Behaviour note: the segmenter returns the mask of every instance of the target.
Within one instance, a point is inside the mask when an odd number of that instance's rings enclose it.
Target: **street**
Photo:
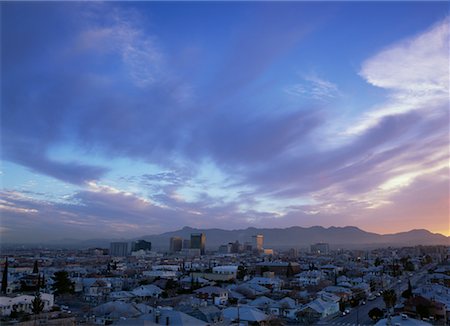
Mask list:
[[[385,308],[385,304],[381,296],[372,301],[367,300],[365,305],[361,305],[350,310],[350,313],[345,316],[337,316],[327,321],[325,324],[332,325],[350,326],[355,325],[372,325],[375,323],[368,317],[368,312],[372,309],[376,307],[381,309]],[[391,287],[396,291],[397,295],[397,303],[400,302],[401,295],[403,291],[407,289],[408,285],[408,279],[410,279],[412,286],[422,283],[422,282],[426,275],[426,271],[417,271],[413,276],[409,277],[405,275],[400,277],[401,283],[396,283]]]

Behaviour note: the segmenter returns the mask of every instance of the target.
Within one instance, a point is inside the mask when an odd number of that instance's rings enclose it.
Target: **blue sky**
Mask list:
[[[449,217],[448,4],[444,2],[280,2],[105,2],[82,3],[2,2],[1,11],[2,190],[0,202],[2,240],[32,243],[56,238],[131,237],[177,229],[184,226],[221,228],[353,225],[369,231],[387,233],[419,228],[449,234]]]

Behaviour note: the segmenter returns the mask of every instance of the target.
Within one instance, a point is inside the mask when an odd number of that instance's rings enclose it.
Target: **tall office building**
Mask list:
[[[183,239],[183,243],[182,248],[185,249],[189,249],[191,248],[191,244],[190,239]]]
[[[177,252],[181,251],[182,247],[183,241],[181,237],[171,237],[170,240],[170,252]]]
[[[261,252],[263,251],[263,245],[264,239],[263,235],[259,234],[258,235],[254,235],[252,238],[253,241],[252,244],[254,251]]]
[[[151,251],[152,246],[151,242],[143,240],[139,240],[132,243],[132,251],[137,251],[142,250],[147,251]]]
[[[231,246],[230,244],[227,244],[219,246],[219,248],[218,252],[221,254],[229,254],[231,251]]]
[[[312,245],[311,244],[310,249],[311,253],[321,255],[327,255],[329,252],[329,244],[327,243],[317,243]]]
[[[126,242],[113,242],[111,243],[110,244],[110,256],[127,256],[128,254],[128,243]]]
[[[191,234],[191,239],[190,243],[191,249],[200,249],[201,256],[205,254],[205,251],[206,237],[204,233],[193,233],[195,234]]]
[[[244,245],[244,251],[247,252],[251,252],[252,250],[252,246],[251,242],[245,242]]]
[[[229,244],[231,248],[230,252],[233,253],[238,253],[242,251],[242,245],[240,244],[238,240],[237,240],[233,243],[229,243]]]

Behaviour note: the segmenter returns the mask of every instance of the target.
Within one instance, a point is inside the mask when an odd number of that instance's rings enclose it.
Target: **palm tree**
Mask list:
[[[387,309],[393,308],[397,300],[397,296],[395,291],[394,289],[390,289],[383,292],[383,300],[385,304]]]
[[[397,295],[394,289],[390,289],[383,292],[383,300],[386,306],[386,308],[388,312],[388,324],[390,324],[391,317],[390,310],[390,309],[394,307],[397,300]]]

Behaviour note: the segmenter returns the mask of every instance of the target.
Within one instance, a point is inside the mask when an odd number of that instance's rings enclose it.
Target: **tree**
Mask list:
[[[165,286],[165,290],[169,290],[174,289],[178,287],[178,283],[172,279],[168,279]]]
[[[41,287],[41,276],[42,275],[38,274],[38,278],[36,287],[36,291],[40,291],[39,290]]]
[[[57,295],[69,294],[73,294],[74,292],[74,283],[70,281],[67,271],[62,270],[62,271],[55,272],[53,277],[52,278],[54,282],[53,287],[54,293]]]
[[[383,313],[382,310],[377,307],[376,307],[372,309],[368,312],[369,319],[370,317],[373,320],[377,320],[383,317]]]
[[[390,325],[391,318],[390,309],[395,306],[396,300],[397,302],[397,297],[396,293],[394,289],[390,289],[383,292],[383,300],[386,306],[386,307],[388,314],[388,322]]]
[[[317,323],[317,316],[312,313],[313,312],[309,310],[311,309],[306,308],[296,313],[297,318],[303,326],[304,325],[312,325]]]
[[[41,281],[40,288],[45,288],[46,283],[45,276],[43,273],[42,276]]]
[[[375,280],[371,280],[370,283],[370,290],[371,292],[375,292],[376,288],[376,284]]]
[[[406,272],[407,271],[410,272],[415,270],[415,268],[414,264],[410,261],[409,261],[405,264],[404,268]]]
[[[420,304],[416,306],[416,311],[420,316],[422,318],[428,318],[430,315],[430,310],[428,306],[426,305]]]
[[[375,259],[374,265],[377,266],[381,265],[383,262],[383,260],[378,257]]]
[[[45,304],[43,301],[42,301],[40,292],[36,292],[35,296],[31,303],[32,305],[32,311],[34,314],[38,314],[42,312],[44,308]]]
[[[269,267],[265,266],[262,266],[260,270],[260,274],[263,275],[263,273],[270,271]]]
[[[353,307],[357,307],[359,304],[359,299],[356,298],[352,298],[350,301],[350,306]]]
[[[15,307],[14,305],[12,309],[9,317],[12,319],[17,319],[19,316],[20,315],[18,311],[17,310],[16,306]]]
[[[291,262],[289,262],[287,268],[286,277],[289,278],[293,276],[294,274],[294,272]]]
[[[282,319],[278,317],[271,315],[266,322],[268,326],[281,326],[285,325]]]
[[[421,265],[425,265],[424,266],[432,263],[432,261],[433,261],[431,256],[429,255],[425,255],[427,256],[424,256],[421,263],[423,264]]]
[[[36,259],[34,262],[33,270],[32,272],[33,274],[37,274],[39,273],[38,262]]]
[[[7,292],[8,278],[8,257],[6,257],[5,262],[5,264],[2,277],[1,293],[4,294],[8,293]]]
[[[243,265],[239,265],[237,269],[237,274],[236,278],[239,280],[243,280],[247,273],[247,269]]]
[[[403,291],[401,296],[404,298],[408,299],[408,298],[412,297],[412,286],[410,280],[408,282],[408,288],[404,291]]]
[[[143,279],[139,281],[138,284],[139,285],[148,285],[152,283],[149,279]]]
[[[238,303],[238,299],[236,298],[229,298],[228,301],[230,305],[236,305]]]
[[[388,289],[390,290],[385,290],[383,293],[383,300],[388,310],[393,307],[394,307],[397,300],[397,296],[395,290],[393,289]]]

